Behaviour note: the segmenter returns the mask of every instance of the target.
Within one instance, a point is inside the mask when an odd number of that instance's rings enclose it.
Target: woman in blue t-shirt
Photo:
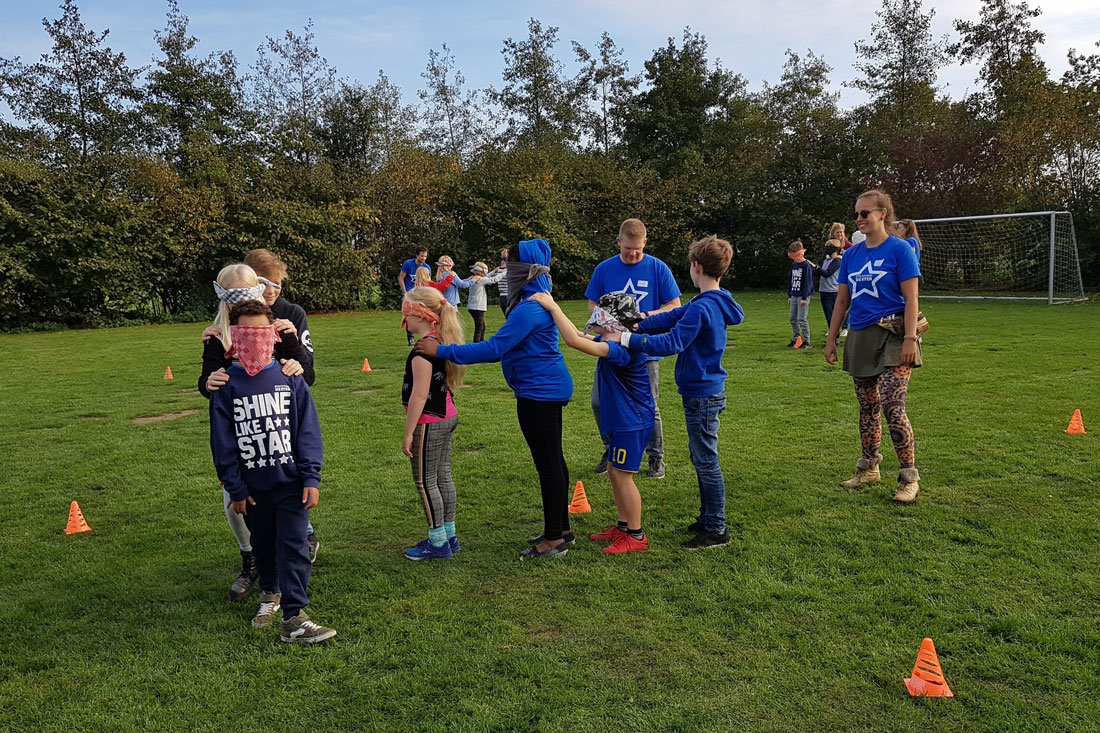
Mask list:
[[[843,368],[852,376],[860,409],[859,425],[862,449],[855,476],[841,484],[849,488],[880,481],[881,414],[885,415],[900,466],[895,502],[912,503],[919,491],[919,475],[915,467],[913,431],[906,413],[906,397],[912,368],[921,366],[920,344],[917,338],[919,265],[910,244],[887,232],[895,217],[890,195],[878,189],[864,192],[855,202],[856,226],[867,239],[845,251],[838,277],[837,299],[825,348],[826,362],[834,365],[837,360],[836,337],[848,315],[850,326],[844,349]]]

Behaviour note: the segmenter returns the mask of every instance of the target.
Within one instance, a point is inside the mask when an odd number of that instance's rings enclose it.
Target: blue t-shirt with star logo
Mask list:
[[[850,329],[860,330],[874,324],[883,317],[904,311],[905,301],[901,293],[900,284],[906,280],[920,276],[919,264],[909,243],[891,234],[885,241],[876,247],[870,248],[864,242],[845,250],[838,276],[838,282],[849,287],[851,302],[849,314]]]
[[[585,297],[594,302],[598,302],[601,296],[608,293],[622,291],[634,296],[641,311],[645,312],[658,310],[661,306],[681,296],[681,292],[677,285],[669,267],[661,260],[645,253],[638,263],[631,265],[624,263],[618,254],[598,264],[595,269],[585,293]],[[654,360],[659,357],[647,357],[647,360]]]

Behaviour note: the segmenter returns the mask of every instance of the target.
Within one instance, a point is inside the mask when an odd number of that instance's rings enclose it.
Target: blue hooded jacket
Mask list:
[[[744,318],[743,310],[727,290],[717,289],[700,293],[686,305],[671,311],[651,315],[638,325],[636,334],[631,335],[628,347],[630,351],[641,351],[646,354],[656,356],[679,354],[675,368],[675,380],[680,394],[686,397],[708,397],[722,392],[728,374],[721,365],[727,339],[727,326],[740,324]]]
[[[436,356],[460,364],[468,364],[500,361],[504,378],[516,397],[549,402],[566,402],[572,398],[573,382],[559,347],[559,333],[551,314],[537,303],[528,299],[531,294],[551,291],[550,278],[543,273],[523,287],[523,299],[509,312],[504,325],[487,341],[460,345],[440,345]],[[519,260],[525,263],[549,266],[551,255],[550,244],[540,239],[523,241],[518,244]]]

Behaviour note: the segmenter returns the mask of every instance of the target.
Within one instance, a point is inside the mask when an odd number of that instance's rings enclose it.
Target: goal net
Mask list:
[[[960,297],[1046,300],[1050,303],[1084,299],[1084,292],[1072,218],[1069,212],[1060,211],[915,220],[921,244],[922,297]]]

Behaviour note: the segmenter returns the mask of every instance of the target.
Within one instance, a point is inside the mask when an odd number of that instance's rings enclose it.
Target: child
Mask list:
[[[264,284],[263,300],[270,307],[274,319],[292,323],[295,330],[283,329],[283,333],[290,332],[296,334],[303,348],[301,355],[305,357],[303,368],[308,367],[314,373],[314,352],[306,312],[302,307],[289,301],[282,296],[283,283],[287,275],[287,266],[282,260],[269,250],[261,248],[252,250],[245,256],[244,263],[253,268],[260,282]],[[311,522],[307,528],[307,541],[311,563],[315,562],[319,548],[319,542]],[[315,379],[310,379],[308,383],[312,386]]]
[[[641,497],[633,477],[639,470],[655,422],[655,407],[644,353],[628,351],[619,344],[601,339],[613,332],[622,333],[643,319],[633,296],[622,291],[601,296],[585,328],[598,334],[594,340],[577,331],[548,293],[537,293],[531,297],[550,312],[567,345],[582,352],[598,357],[595,381],[600,394],[600,434],[609,436],[609,473],[618,515],[617,524],[605,527],[603,531],[589,536],[594,540],[611,541],[611,545],[603,548],[605,554],[618,554],[648,549],[648,540],[643,531]]]
[[[281,640],[288,643],[311,644],[330,640],[337,632],[310,621],[303,609],[308,604],[307,589],[311,568],[305,539],[310,510],[318,504],[323,449],[319,422],[308,386],[303,381],[285,376],[276,366],[271,353],[278,337],[268,305],[254,299],[235,303],[229,313],[229,329],[238,363],[229,367],[230,381],[211,397],[209,410],[212,454],[217,473],[230,497],[233,511],[241,515],[250,514],[253,548],[261,589],[260,606],[251,624],[255,627],[267,626],[282,605]]]
[[[456,492],[450,469],[451,446],[458,415],[453,398],[454,391],[461,383],[465,367],[437,358],[431,358],[411,352],[406,361],[402,391],[402,401],[407,414],[402,449],[411,460],[413,477],[423,503],[429,526],[428,538],[405,551],[406,558],[413,561],[451,558],[460,548],[455,532]],[[443,344],[463,344],[462,329],[455,312],[438,291],[430,288],[415,288],[406,294],[402,304],[402,326],[420,337],[431,336]]]
[[[683,403],[691,458],[697,474],[701,503],[699,517],[687,529],[696,535],[684,545],[690,548],[706,548],[726,545],[730,540],[724,514],[726,491],[718,456],[719,415],[727,407],[723,384],[728,374],[720,363],[725,350],[727,326],[741,323],[744,317],[743,310],[729,292],[720,288],[720,280],[729,268],[733,253],[730,243],[713,235],[692,244],[689,250],[690,276],[700,293],[686,305],[667,312],[651,315],[639,324],[634,334],[609,334],[609,340],[620,340],[630,351],[659,356],[679,355],[675,368],[675,378]]]
[[[426,263],[429,250],[425,247],[419,247],[416,251],[416,256],[405,261],[402,265],[398,279],[399,287],[402,295],[418,285],[417,276],[419,270],[424,269],[428,274],[430,280],[431,268]],[[407,332],[408,346],[412,346],[415,342],[412,332]]]
[[[551,315],[528,297],[540,292],[550,292],[551,286],[549,278],[551,250],[547,241],[536,239],[521,242],[508,250],[508,300],[505,324],[489,340],[476,344],[442,345],[428,337],[417,342],[416,353],[462,364],[499,361],[506,381],[516,395],[518,421],[538,474],[542,498],[544,526],[543,533],[529,541],[532,546],[519,553],[522,559],[541,559],[563,556],[576,539],[570,529],[568,507],[568,468],[562,452],[562,411],[572,396],[573,382],[559,347],[559,333]]]
[[[450,287],[453,281],[454,277],[453,273],[448,275],[437,282],[433,280],[430,269],[420,268],[415,275],[415,287],[431,287],[442,293]],[[414,338],[409,345],[416,343]]]
[[[230,355],[232,340],[229,325],[229,305],[248,300],[262,300],[266,287],[249,265],[239,263],[226,266],[220,271],[213,286],[219,299],[218,311],[213,325],[203,331],[204,346],[198,388],[201,394],[208,399],[230,380],[227,370],[234,362]],[[256,570],[250,538],[250,531],[243,517],[229,508],[229,496],[223,486],[222,504],[229,526],[237,541],[242,559],[242,566],[229,591],[230,600],[239,600],[249,596],[255,584]],[[314,369],[296,335],[296,330],[290,321],[280,320],[274,324],[283,337],[274,346],[274,356],[282,365],[282,373],[288,377],[302,376],[308,385],[314,382]]]
[[[442,290],[444,297],[451,306],[457,311],[459,304],[459,288],[464,289],[468,289],[472,283],[471,281],[462,279],[453,273],[453,260],[448,256],[444,255],[436,262],[437,268],[435,278],[436,282],[441,282],[445,280],[449,280],[449,286]]]
[[[501,261],[499,266],[493,273],[486,275],[483,279],[482,285],[496,284],[498,288],[498,294],[499,304],[503,314],[507,316],[508,287],[507,276],[507,263],[508,249],[501,250]]]
[[[471,282],[467,304],[467,308],[474,323],[474,330],[473,343],[484,341],[485,327],[485,315],[487,304],[487,299],[484,281],[488,272],[487,266],[484,262],[478,261],[471,268],[472,275],[470,279]]]
[[[787,348],[795,348],[801,335],[801,343],[797,348],[806,350],[811,349],[808,315],[809,301],[814,291],[813,280],[813,263],[805,259],[805,249],[802,240],[798,239],[789,244],[788,255],[792,261],[787,280],[788,302],[790,310],[790,322],[794,335]]]
[[[842,255],[842,245],[840,241],[835,239],[831,239],[826,243],[825,252],[825,258],[821,266],[815,270],[820,279],[818,289],[820,293],[820,298],[827,326],[831,323],[832,313],[834,309],[837,295],[838,285],[837,277],[840,268]]]

